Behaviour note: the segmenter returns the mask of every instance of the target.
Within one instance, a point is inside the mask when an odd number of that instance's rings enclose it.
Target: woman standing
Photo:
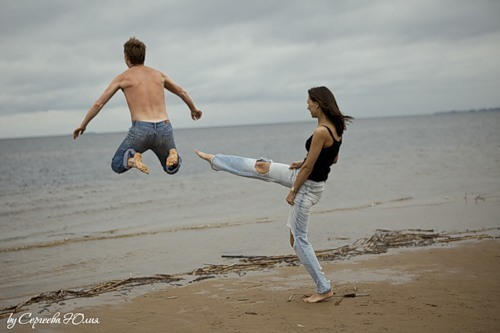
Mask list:
[[[350,122],[353,118],[342,114],[331,91],[325,87],[315,87],[308,90],[307,108],[310,112],[312,117],[317,119],[317,126],[314,132],[306,142],[305,146],[308,153],[303,161],[294,162],[290,165],[276,163],[264,158],[258,159],[218,154],[214,155],[196,151],[197,156],[208,161],[213,169],[217,171],[221,170],[240,176],[278,183],[290,189],[285,201],[292,206],[287,223],[290,230],[290,243],[297,255],[316,285],[316,291],[312,296],[302,299],[307,303],[316,303],[333,296],[330,281],[326,279],[312,246],[308,241],[307,230],[311,207],[319,202],[327,180],[331,165],[337,162],[343,133],[346,127],[346,122]]]

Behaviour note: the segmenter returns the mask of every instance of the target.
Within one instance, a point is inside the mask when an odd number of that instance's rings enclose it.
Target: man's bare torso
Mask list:
[[[165,92],[165,76],[158,70],[142,65],[137,65],[131,67],[119,76],[120,87],[125,95],[130,112],[132,121],[160,122],[169,119],[166,111]]]

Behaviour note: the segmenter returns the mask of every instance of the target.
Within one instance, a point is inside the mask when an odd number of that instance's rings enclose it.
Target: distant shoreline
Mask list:
[[[500,111],[500,107],[497,107],[493,108],[484,108],[480,109],[460,110],[454,110],[442,111],[438,111],[433,113],[434,115],[451,114],[461,113],[465,113],[492,112],[498,112]]]

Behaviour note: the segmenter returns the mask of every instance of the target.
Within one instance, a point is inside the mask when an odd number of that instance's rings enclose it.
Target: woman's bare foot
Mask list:
[[[211,163],[212,160],[214,156],[213,154],[209,154],[202,152],[198,150],[195,150],[195,153],[201,158]]]
[[[302,298],[305,303],[317,303],[332,297],[334,294],[334,293],[331,289],[329,292],[322,294],[315,293],[311,296],[306,298]]]
[[[170,149],[169,152],[169,154],[166,160],[166,163],[167,167],[172,168],[176,167],[179,161],[178,154],[176,149]]]
[[[142,154],[140,153],[135,153],[134,156],[128,159],[128,166],[132,168],[136,168],[140,171],[144,173],[149,174],[149,170],[147,166],[142,162]]]

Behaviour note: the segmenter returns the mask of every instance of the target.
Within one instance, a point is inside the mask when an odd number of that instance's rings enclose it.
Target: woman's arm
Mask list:
[[[315,131],[313,135],[311,145],[306,159],[300,168],[300,169],[295,181],[286,198],[287,204],[293,205],[296,194],[300,188],[307,179],[308,178],[325,143],[329,139],[329,134],[325,127],[318,127]]]

